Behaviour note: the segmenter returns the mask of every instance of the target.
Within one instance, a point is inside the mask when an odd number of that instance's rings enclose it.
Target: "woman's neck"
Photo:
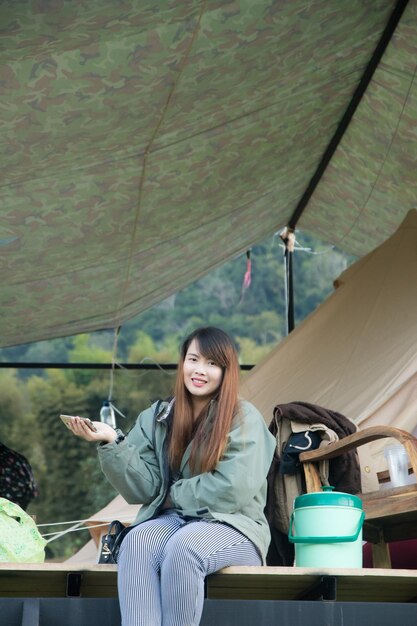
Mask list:
[[[207,399],[195,397],[196,396],[192,397],[192,403],[193,421],[195,421],[207,405],[208,404]]]

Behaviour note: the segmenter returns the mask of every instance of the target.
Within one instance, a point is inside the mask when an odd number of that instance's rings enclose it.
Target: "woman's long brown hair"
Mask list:
[[[239,366],[236,348],[231,338],[222,330],[214,327],[206,327],[197,329],[187,337],[182,345],[176,380],[174,412],[169,447],[169,456],[170,464],[173,469],[178,469],[185,450],[192,438],[193,442],[190,458],[190,467],[195,474],[213,470],[224,453],[233,418],[237,411],[239,378]],[[201,354],[221,367],[223,371],[222,381],[214,399],[216,403],[216,414],[211,424],[207,423],[210,402],[205,408],[195,424],[193,419],[192,396],[184,384],[184,362],[189,346],[194,339],[197,343]]]

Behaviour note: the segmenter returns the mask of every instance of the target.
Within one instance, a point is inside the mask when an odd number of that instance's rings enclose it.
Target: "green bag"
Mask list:
[[[45,553],[44,549],[47,542],[42,537],[38,530],[35,522],[21,507],[5,498],[0,498],[0,562],[39,563],[45,561]]]

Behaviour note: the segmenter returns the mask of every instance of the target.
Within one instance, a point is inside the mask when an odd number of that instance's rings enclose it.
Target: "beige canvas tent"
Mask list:
[[[112,499],[106,506],[90,517],[85,521],[85,525],[89,528],[91,539],[75,554],[66,561],[69,562],[96,562],[98,561],[101,544],[101,537],[107,529],[110,522],[117,519],[128,525],[133,521],[141,505],[131,505],[126,502],[123,497],[119,495]]]
[[[86,521],[86,525],[89,527],[90,533],[95,542],[98,544],[101,536],[109,523],[114,520],[117,519],[126,524],[132,523],[140,507],[139,505],[131,505],[126,502],[122,496],[118,495],[110,503],[93,515]]]
[[[385,242],[347,269],[335,282],[335,292],[248,374],[243,382],[242,393],[261,410],[267,421],[271,420],[274,405],[297,400],[315,403],[340,412],[349,417],[360,427],[387,423],[413,432],[417,424],[417,210],[411,210],[397,231]],[[372,452],[378,457],[378,472],[385,464],[379,452],[385,443],[376,442]]]

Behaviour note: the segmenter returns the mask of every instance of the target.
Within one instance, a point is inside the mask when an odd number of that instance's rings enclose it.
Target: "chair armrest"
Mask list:
[[[410,433],[404,430],[398,428],[387,426],[374,426],[363,429],[336,442],[331,443],[324,447],[311,451],[300,453],[299,458],[302,463],[310,463],[333,458],[367,443],[380,439],[389,437],[395,439],[404,446],[408,454],[410,462],[414,472],[417,477],[417,439]]]

